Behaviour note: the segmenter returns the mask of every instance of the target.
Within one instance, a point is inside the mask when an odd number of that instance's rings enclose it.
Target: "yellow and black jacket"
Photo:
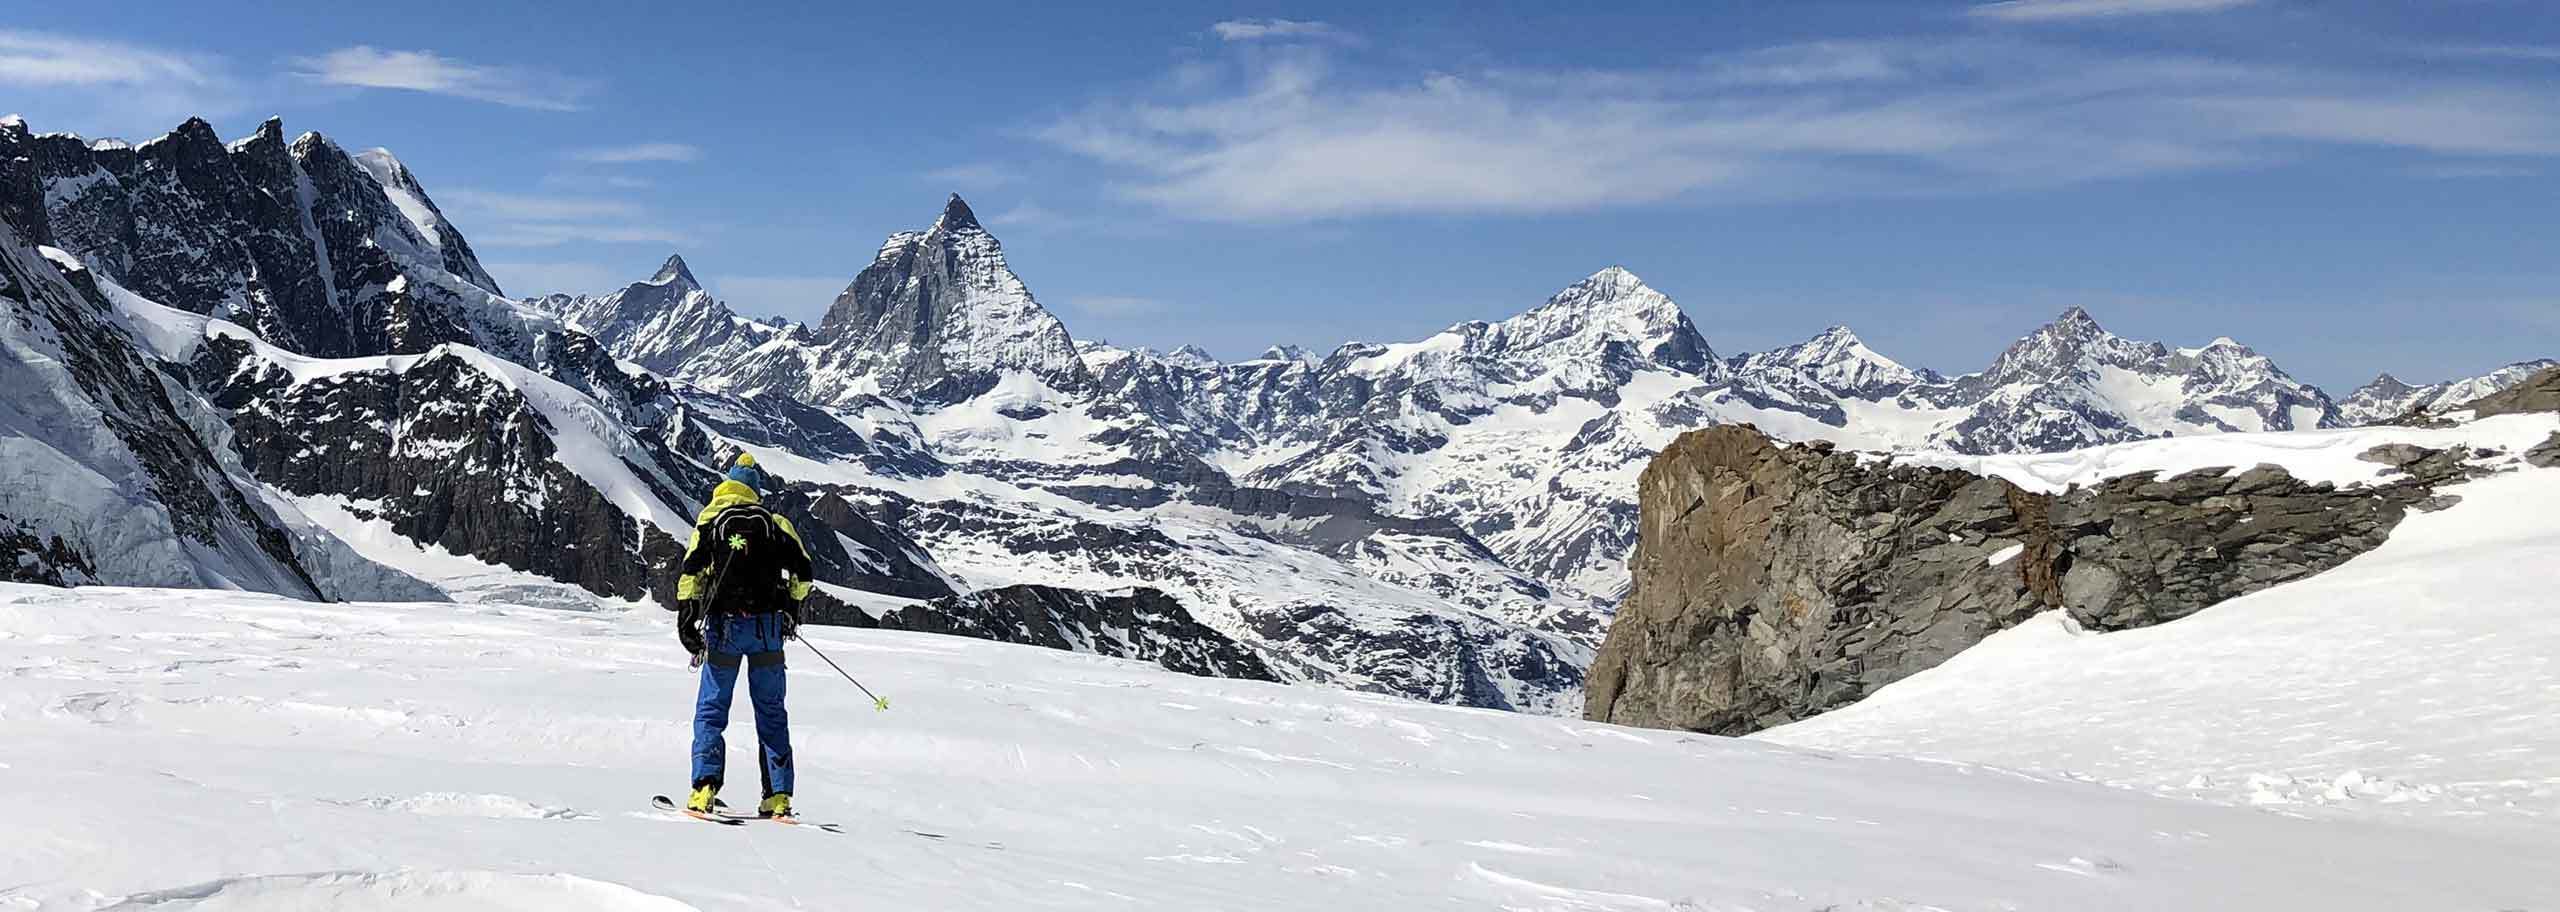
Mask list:
[[[676,593],[679,604],[692,603],[711,595],[713,570],[724,565],[731,544],[740,539],[720,537],[711,531],[723,513],[740,506],[761,506],[759,495],[749,485],[726,479],[715,487],[712,498],[699,515],[682,566]],[[758,555],[761,564],[774,574],[771,588],[747,588],[741,593],[755,597],[748,603],[704,607],[735,611],[788,609],[806,597],[811,588],[811,561],[795,528],[787,518],[773,512],[758,510],[791,546],[771,555]],[[766,593],[787,594],[791,604],[768,606],[751,604]],[[730,583],[723,582],[723,588],[733,588]],[[721,602],[733,601],[724,595]]]

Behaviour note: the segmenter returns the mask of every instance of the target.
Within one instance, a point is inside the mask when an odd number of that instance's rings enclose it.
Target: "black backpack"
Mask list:
[[[788,594],[790,558],[796,554],[800,545],[780,529],[772,513],[757,504],[740,504],[723,509],[700,527],[701,546],[711,558],[701,603],[712,612],[757,614],[790,608]]]

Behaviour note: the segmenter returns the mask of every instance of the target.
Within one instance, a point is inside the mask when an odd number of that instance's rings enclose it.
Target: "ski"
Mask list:
[[[664,795],[652,796],[651,802],[654,807],[700,821],[726,826],[744,826],[744,820],[720,814],[696,812],[683,807]]]
[[[846,832],[840,825],[832,823],[821,823],[806,821],[795,816],[785,817],[770,817],[746,814],[730,811],[724,800],[714,799],[715,815],[726,821],[733,821],[741,824],[760,821],[841,834]]]

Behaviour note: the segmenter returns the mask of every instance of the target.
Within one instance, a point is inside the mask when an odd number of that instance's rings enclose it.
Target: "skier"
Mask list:
[[[745,664],[763,773],[760,817],[790,817],[794,774],[785,705],[784,641],[796,635],[800,604],[811,588],[811,561],[791,522],[761,506],[760,493],[768,481],[750,454],[741,454],[702,510],[682,564],[677,590],[679,639],[700,671],[692,747],[692,789],[685,808],[698,814],[712,814],[727,758],[724,736],[741,664]]]

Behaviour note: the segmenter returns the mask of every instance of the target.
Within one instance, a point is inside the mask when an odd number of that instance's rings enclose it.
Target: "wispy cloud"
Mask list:
[[[218,116],[235,111],[243,94],[222,58],[125,42],[42,31],[0,28],[0,87],[25,90],[0,103],[0,108],[29,116],[37,129],[152,135],[173,126],[188,116]]]
[[[627,217],[639,214],[641,207],[630,201],[612,199],[498,192],[467,189],[458,189],[444,194],[444,198],[457,207],[474,212],[512,219],[554,220]]]
[[[125,43],[22,30],[0,30],[0,84],[36,87],[91,86],[145,86],[172,83],[197,86],[210,85],[215,79],[202,64],[186,55]]]
[[[547,174],[540,178],[540,185],[550,189],[580,191],[614,191],[646,189],[656,186],[656,182],[648,178],[618,173],[597,173],[586,171],[561,171]]]
[[[446,212],[476,246],[495,248],[542,248],[574,243],[626,243],[684,244],[693,238],[658,223],[646,206],[625,199],[460,189],[439,194]]]
[[[2421,55],[2437,57],[2503,61],[2560,63],[2560,46],[2510,45],[2461,45],[2457,46],[2433,46],[2420,49]]]
[[[935,169],[924,173],[923,179],[931,183],[957,189],[988,189],[1016,183],[1022,179],[1020,174],[1006,167],[990,163],[969,163]]]
[[[314,57],[295,58],[291,61],[305,77],[326,84],[365,88],[399,89],[459,97],[524,108],[560,111],[579,110],[583,99],[597,88],[594,82],[530,68],[477,64],[442,56],[428,50],[385,50],[358,44]]]
[[[1969,14],[1978,18],[2016,22],[2034,22],[2178,13],[2216,12],[2252,4],[2258,0],[2007,0],[2003,2],[1978,4],[1969,10]]]
[[[693,162],[701,159],[702,153],[698,147],[689,144],[664,142],[634,144],[577,149],[568,154],[574,160],[591,163],[613,164],[664,162]]]
[[[1995,35],[1980,38],[1819,43],[1726,54],[1684,68],[1548,71],[1408,72],[1357,69],[1324,49],[1241,56],[1217,84],[1145,98],[1107,100],[1038,128],[1036,138],[1115,170],[1121,194],[1193,220],[1292,221],[1402,212],[1554,212],[1643,203],[1976,192],[2291,160],[2321,147],[2364,146],[2420,154],[2560,155],[2560,98],[2502,84],[2439,76],[2366,78],[2350,73],[2055,46]]]
[[[1071,223],[1072,219],[1063,213],[1042,206],[1035,202],[1025,201],[985,220],[998,228],[1007,228],[1040,230],[1061,228]]]
[[[1235,42],[1274,40],[1319,40],[1342,41],[1352,38],[1350,34],[1326,22],[1269,18],[1219,21],[1211,26],[1211,31],[1224,41]]]
[[[2526,178],[2539,176],[2541,172],[2536,169],[2507,164],[2468,162],[2452,162],[2421,165],[2409,169],[2410,175],[2433,180],[2461,180]]]

